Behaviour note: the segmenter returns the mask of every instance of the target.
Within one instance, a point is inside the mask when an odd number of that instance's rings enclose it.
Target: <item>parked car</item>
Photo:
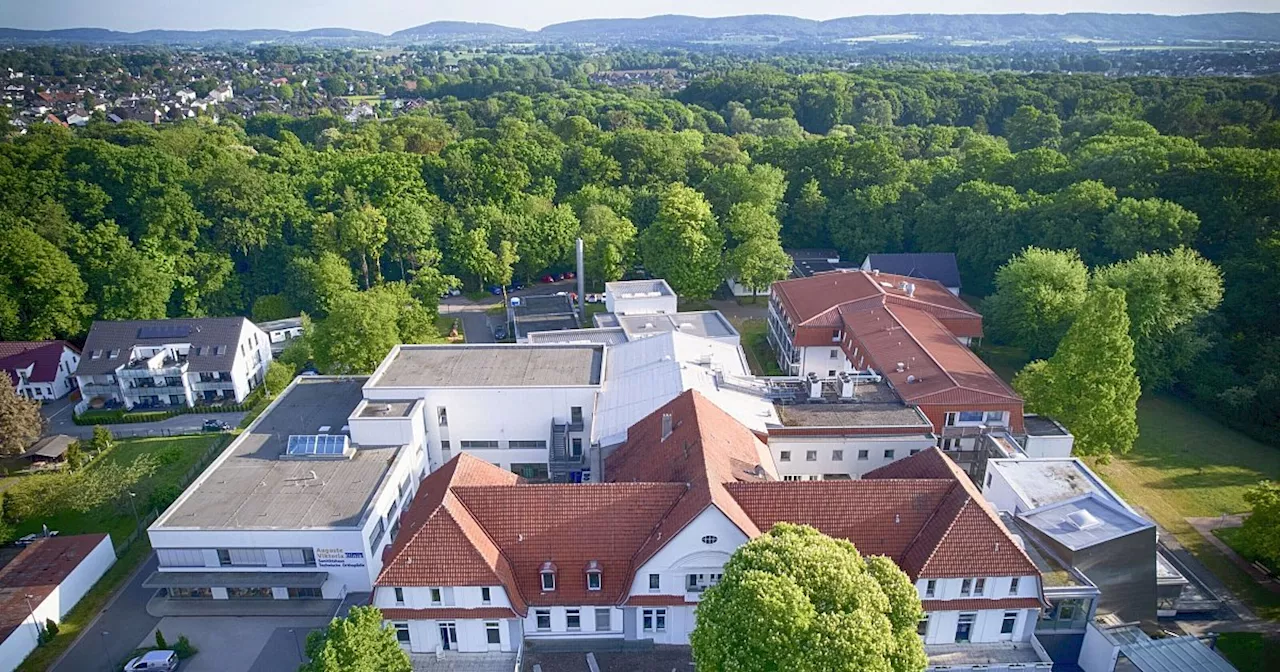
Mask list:
[[[576,277],[576,273],[574,272],[567,272],[563,274],[565,280],[566,279],[575,279]]]
[[[566,274],[564,273],[559,273],[555,276],[556,280],[557,280],[561,281],[566,279]]]
[[[179,666],[179,660],[175,651],[171,650],[152,650],[132,659],[124,667],[124,672],[172,672],[177,670]]]
[[[223,421],[211,418],[204,421],[202,427],[202,431],[209,432],[222,432],[229,431],[232,429],[231,425]]]
[[[552,283],[556,281],[555,277],[549,274],[545,275],[541,278],[541,282],[546,283]]]
[[[598,293],[587,293],[584,300],[588,303],[600,303],[604,301],[603,295]]]
[[[507,330],[505,324],[500,324],[495,326],[493,330],[493,336],[496,341],[504,341],[507,337]]]
[[[502,287],[494,285],[496,286],[490,286],[487,290],[493,295],[502,295]]]

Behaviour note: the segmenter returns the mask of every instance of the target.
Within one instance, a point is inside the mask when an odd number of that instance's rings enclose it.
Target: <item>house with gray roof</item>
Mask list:
[[[264,331],[244,317],[221,317],[158,320],[96,321],[91,328],[76,371],[76,377],[84,399],[90,407],[161,408],[223,403],[239,403],[263,382],[266,369],[272,358],[270,339]]]

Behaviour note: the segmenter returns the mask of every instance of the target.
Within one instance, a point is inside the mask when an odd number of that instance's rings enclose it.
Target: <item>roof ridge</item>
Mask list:
[[[942,508],[957,489],[965,490],[962,484],[958,482],[953,482],[952,486],[943,496],[928,518],[920,528],[915,536],[905,549],[899,566],[905,563],[907,557],[920,541],[934,519],[938,517]],[[968,502],[966,501],[959,507],[949,523],[938,536],[938,540],[929,551],[927,556],[919,563],[919,570],[923,570],[936,554],[942,540],[946,538],[955,525]],[[972,499],[966,490],[965,495],[966,500]]]

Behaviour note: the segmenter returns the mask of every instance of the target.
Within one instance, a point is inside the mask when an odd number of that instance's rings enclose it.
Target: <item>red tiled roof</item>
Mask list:
[[[4,640],[30,616],[27,605],[27,595],[32,596],[30,602],[33,609],[57,590],[59,586],[102,541],[107,538],[107,534],[85,534],[38,539],[18,554],[11,562],[0,569],[0,641]]]
[[[958,319],[973,318],[981,319],[982,316],[936,281],[883,273],[877,275],[863,270],[822,274],[774,283],[773,288],[793,322],[798,325],[810,326],[813,319],[825,316],[827,321],[813,323],[812,326],[829,326],[831,312],[843,305],[867,301],[880,305],[893,304],[913,306],[939,316]],[[904,282],[915,284],[913,296],[898,287]]]
[[[43,383],[55,382],[64,347],[69,348],[78,353],[78,349],[65,341],[52,340],[50,341],[20,342],[0,342],[0,368],[9,374],[11,380],[15,386],[18,381],[15,370],[35,364],[28,379],[32,382]]]
[[[518,591],[527,603],[539,605],[615,604],[630,590],[631,558],[685,492],[686,486],[676,483],[602,483],[598,484],[560,484],[457,487],[453,492],[496,544],[512,570]],[[556,566],[555,591],[541,591],[540,568],[548,561]],[[601,591],[587,590],[585,569],[592,560],[601,566]]]
[[[669,606],[681,606],[698,603],[686,600],[684,595],[645,594],[628,596],[624,604],[627,606],[650,606],[654,607]]]
[[[994,510],[963,471],[941,451],[935,447],[868,473],[864,477],[864,482],[877,482],[904,473],[941,473],[944,469],[950,472],[953,487],[903,555],[896,559],[900,567],[912,577],[947,578],[973,575],[975,566],[981,568],[985,576],[1018,576],[1038,574],[1035,564],[1014,541]]]
[[[776,480],[776,471],[767,447],[755,434],[697,391],[689,391],[672,400],[629,428],[627,441],[606,460],[604,469],[607,481],[649,481],[688,484],[688,489],[637,553],[632,566],[638,568],[712,503],[750,538],[761,532],[725,489],[725,483]],[[671,434],[663,437],[663,417],[671,416]]]
[[[947,611],[974,611],[988,609],[1020,609],[1041,608],[1043,603],[1037,598],[1029,597],[1027,598],[1011,598],[989,599],[978,598],[955,600],[922,600],[922,606],[926,612]]]
[[[420,609],[398,608],[381,608],[384,618],[391,620],[434,619],[502,619],[513,618],[518,616],[511,608],[491,607],[483,608],[428,608]]]
[[[780,521],[809,524],[830,535],[851,540],[863,553],[888,555],[913,576],[1024,576],[1038,573],[959,469],[935,447],[877,471],[879,477],[855,481],[773,482],[773,466],[760,439],[694,390],[687,391],[629,429],[627,442],[605,461],[608,484],[517,484],[514,475],[462,453],[425,480],[412,505],[377,585],[504,585],[518,614],[527,613],[527,605],[683,604],[683,597],[662,595],[626,597],[638,568],[707,507],[714,506],[751,538]],[[603,568],[601,591],[587,591],[585,569],[593,560]],[[556,566],[556,590],[541,591],[540,570],[548,561]],[[671,433],[663,438],[663,415],[671,415]],[[921,477],[890,478],[889,468]]]

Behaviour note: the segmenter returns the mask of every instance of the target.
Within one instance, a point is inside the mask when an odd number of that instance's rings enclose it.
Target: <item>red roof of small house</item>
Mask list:
[[[35,364],[27,380],[38,383],[51,383],[56,381],[59,366],[64,349],[70,349],[79,354],[79,350],[69,343],[61,340],[51,340],[49,341],[24,341],[0,342],[0,368],[9,374],[11,381],[15,385],[19,382],[15,371]]]
[[[81,562],[107,538],[107,534],[86,534],[43,538],[38,539],[20,552],[11,562],[0,569],[0,641],[4,640],[26,620],[30,618],[27,602],[34,608],[56,591],[64,580],[79,566]]]
[[[1022,576],[1038,573],[960,469],[936,447],[890,465],[862,480],[790,482],[775,481],[772,462],[760,439],[696,391],[690,389],[630,428],[627,441],[606,460],[607,484],[519,484],[513,475],[463,453],[424,480],[376,585],[504,585],[518,615],[531,606],[560,605],[684,603],[681,596],[628,597],[632,578],[644,563],[708,507],[716,507],[750,538],[780,521],[807,524],[833,536],[850,540],[864,553],[887,555],[913,577]],[[586,569],[601,570],[601,590],[587,590]],[[556,573],[555,590],[543,591],[540,574],[545,568]]]

